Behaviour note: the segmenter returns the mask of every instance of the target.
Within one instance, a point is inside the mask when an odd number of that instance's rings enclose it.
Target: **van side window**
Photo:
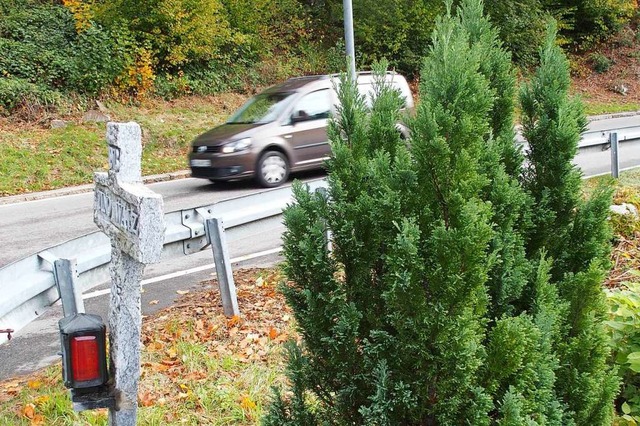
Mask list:
[[[308,94],[299,100],[295,107],[294,107],[292,116],[297,120],[301,121],[308,120],[325,119],[329,117],[331,107],[330,92],[328,89],[322,89]]]

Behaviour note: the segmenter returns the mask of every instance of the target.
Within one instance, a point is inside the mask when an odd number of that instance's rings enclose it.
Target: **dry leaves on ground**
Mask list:
[[[208,288],[204,291],[185,293],[173,307],[168,308],[145,320],[142,331],[145,351],[139,397],[140,406],[165,405],[168,401],[181,400],[193,405],[196,410],[203,408],[194,394],[194,388],[197,384],[211,381],[210,370],[205,364],[213,360],[230,359],[242,364],[271,364],[275,359],[282,364],[283,357],[280,345],[290,338],[292,327],[290,310],[281,294],[277,293],[276,286],[280,278],[275,270],[249,269],[236,271],[234,276],[241,315],[228,318],[223,315],[217,282],[214,280],[202,283]],[[248,395],[244,395],[237,402],[238,406],[249,413],[256,408],[256,402]],[[224,372],[233,380],[234,368]]]
[[[618,241],[614,247],[611,258],[612,262],[612,268],[607,278],[605,285],[610,288],[618,287],[621,283],[640,280],[640,276],[638,276],[637,271],[640,271],[640,249],[639,245],[640,237],[640,233],[635,232],[632,238],[626,238],[623,236],[617,236]]]

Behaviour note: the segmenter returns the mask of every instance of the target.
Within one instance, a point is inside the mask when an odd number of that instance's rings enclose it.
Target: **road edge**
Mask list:
[[[14,204],[15,203],[33,201],[55,197],[71,195],[94,191],[94,184],[86,184],[82,185],[62,188],[48,191],[26,193],[3,197],[0,197],[0,205]],[[181,170],[181,171],[145,176],[142,179],[145,184],[168,181],[181,179],[190,177],[191,173],[190,170]]]

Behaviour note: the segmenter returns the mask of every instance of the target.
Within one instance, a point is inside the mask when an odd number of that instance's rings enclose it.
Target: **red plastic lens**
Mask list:
[[[73,376],[75,381],[85,381],[98,379],[100,376],[98,342],[96,336],[77,336],[72,338],[71,343],[71,360]]]

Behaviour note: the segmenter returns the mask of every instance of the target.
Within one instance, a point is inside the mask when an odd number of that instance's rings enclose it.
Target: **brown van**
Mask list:
[[[270,88],[255,96],[230,117],[227,122],[204,133],[193,141],[189,161],[193,177],[206,178],[215,181],[231,180],[255,177],[262,187],[275,187],[287,181],[290,172],[321,168],[330,153],[327,132],[328,118],[333,112],[338,101],[334,85],[338,75],[324,75],[293,78]],[[406,80],[401,75],[389,72],[387,76],[388,81],[399,90],[404,99],[406,108],[413,108],[413,99]],[[372,73],[358,73],[358,90],[369,99],[372,92],[373,78]]]

